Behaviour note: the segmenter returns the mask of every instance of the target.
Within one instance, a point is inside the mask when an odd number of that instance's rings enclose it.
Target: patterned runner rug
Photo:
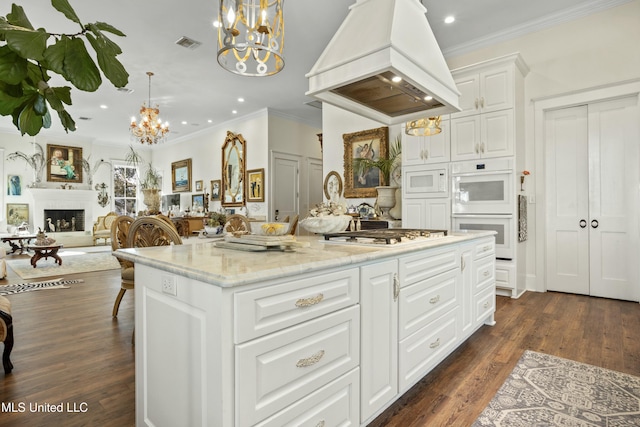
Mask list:
[[[0,295],[8,295],[25,292],[46,289],[56,289],[69,288],[69,284],[81,283],[85,281],[80,279],[75,280],[71,280],[55,279],[55,280],[43,282],[37,282],[17,284],[5,285],[0,286]]]
[[[23,279],[28,279],[48,277],[56,277],[86,272],[119,269],[120,265],[114,256],[109,252],[87,253],[75,251],[58,252],[62,260],[62,265],[56,264],[54,259],[52,258],[38,260],[35,269],[30,263],[30,258],[22,258],[14,260],[8,259],[6,264]]]
[[[471,427],[485,427],[489,426],[504,427],[556,426],[590,427],[601,426],[640,426],[640,378],[630,375],[537,352],[525,351],[515,368],[489,404]]]

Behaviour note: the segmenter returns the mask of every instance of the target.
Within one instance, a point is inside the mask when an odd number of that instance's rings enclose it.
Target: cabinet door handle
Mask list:
[[[465,267],[466,269],[466,264],[464,258],[461,258],[461,271],[464,271]]]
[[[491,276],[490,275],[491,273],[487,270],[485,270],[483,274],[485,277]]]
[[[425,159],[426,161],[429,157],[429,152],[426,148],[424,151],[425,151]]]
[[[475,150],[476,154],[479,154],[479,145],[477,142],[475,145]]]
[[[599,224],[599,222],[595,219],[591,221],[591,227],[595,229],[596,228],[598,228]]]
[[[579,223],[579,225],[581,228],[585,228],[587,225],[587,223],[585,219],[581,219]]]
[[[295,304],[297,308],[302,308],[311,306],[315,305],[319,303],[324,300],[323,299],[324,297],[322,293],[319,294],[313,297],[305,298],[298,299]]]
[[[296,367],[300,368],[307,367],[311,366],[319,362],[326,352],[323,350],[318,351],[318,352],[307,358],[300,359],[296,364]]]
[[[479,101],[477,97],[475,100],[475,109],[477,110],[479,106]]]
[[[440,300],[440,295],[438,295],[434,297],[429,300],[430,304],[435,304],[439,302]]]
[[[395,275],[394,273],[393,282],[393,295],[394,301],[397,301],[400,291],[400,287],[399,280],[396,273]]]
[[[430,343],[429,347],[433,349],[439,347],[440,343],[440,339],[439,338],[434,342]]]
[[[481,97],[480,100],[480,104],[481,108],[484,108],[484,97]]]
[[[489,307],[490,306],[490,302],[488,301],[487,301],[483,304],[483,308],[485,308],[485,309]]]
[[[482,154],[483,153],[485,152],[485,144],[484,142],[480,144]]]

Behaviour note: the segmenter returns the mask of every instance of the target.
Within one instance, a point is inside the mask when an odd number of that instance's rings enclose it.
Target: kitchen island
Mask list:
[[[495,307],[495,244],[492,232],[456,233],[450,236],[385,246],[326,243],[318,237],[298,238],[311,246],[290,252],[248,252],[217,248],[207,240],[190,245],[117,250],[114,255],[135,262],[136,345],[136,425],[174,426],[178,425],[201,426],[366,425],[425,375],[483,324],[492,324]]]

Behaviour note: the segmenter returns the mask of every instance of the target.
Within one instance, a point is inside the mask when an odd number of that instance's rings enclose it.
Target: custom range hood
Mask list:
[[[309,88],[306,94],[328,103],[388,125],[400,123],[428,116],[434,116],[460,111],[458,103],[459,93],[444,58],[426,18],[426,8],[417,0],[358,0],[351,6],[347,17],[308,74]],[[402,81],[394,82],[394,77],[400,77]],[[433,100],[425,100],[428,95]]]

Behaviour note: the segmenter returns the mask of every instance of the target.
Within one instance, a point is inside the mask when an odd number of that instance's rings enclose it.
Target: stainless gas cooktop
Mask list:
[[[390,229],[378,229],[370,230],[350,231],[324,234],[324,241],[331,243],[356,244],[369,244],[390,245],[406,243],[410,243],[427,239],[447,236],[447,230],[412,229],[396,228]]]

